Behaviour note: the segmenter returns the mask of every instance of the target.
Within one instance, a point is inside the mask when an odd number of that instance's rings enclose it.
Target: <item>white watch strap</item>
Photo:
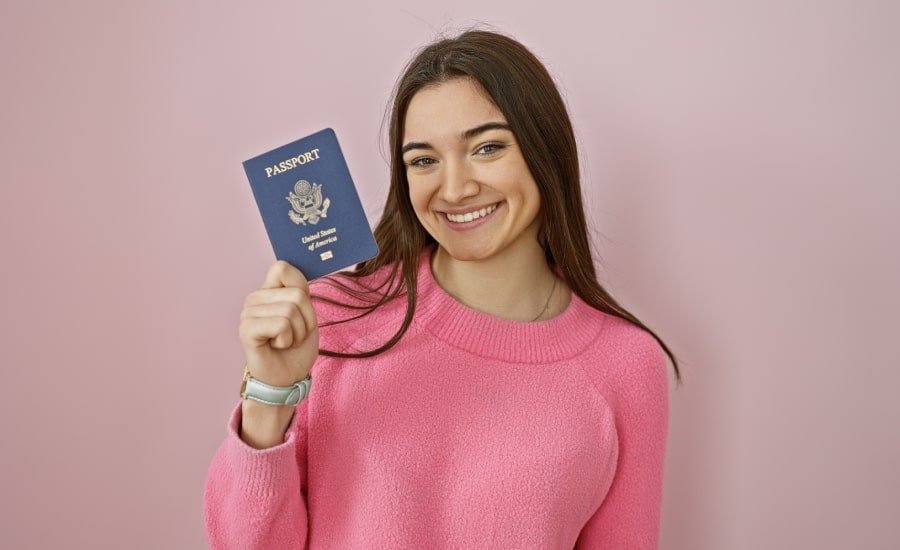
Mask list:
[[[284,387],[272,386],[262,382],[250,376],[246,378],[242,394],[242,398],[251,399],[268,405],[291,406],[295,406],[302,402],[308,395],[311,387],[311,375],[308,375],[306,378],[290,386]]]

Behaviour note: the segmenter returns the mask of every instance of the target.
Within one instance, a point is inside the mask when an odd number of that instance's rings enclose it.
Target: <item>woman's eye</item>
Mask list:
[[[503,145],[496,143],[491,143],[480,146],[476,151],[476,154],[483,156],[488,156],[496,153],[500,151],[503,147]]]
[[[410,167],[421,168],[425,168],[435,163],[435,159],[428,157],[421,157],[411,160],[406,164]]]

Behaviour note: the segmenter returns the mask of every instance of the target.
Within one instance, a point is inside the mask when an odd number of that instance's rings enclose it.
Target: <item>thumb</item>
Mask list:
[[[298,287],[308,292],[308,281],[300,270],[285,261],[276,261],[268,270],[261,288],[269,289],[285,287]]]

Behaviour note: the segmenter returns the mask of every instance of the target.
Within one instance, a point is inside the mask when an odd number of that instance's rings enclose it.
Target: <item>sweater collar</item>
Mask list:
[[[573,293],[569,306],[559,315],[549,320],[534,322],[511,321],[484,314],[457,301],[439,286],[430,270],[430,258],[434,247],[429,247],[421,256],[418,274],[418,300],[416,322],[437,338],[447,343],[484,358],[509,362],[541,364],[562,360],[576,355],[597,339],[604,323],[605,315],[591,307]]]

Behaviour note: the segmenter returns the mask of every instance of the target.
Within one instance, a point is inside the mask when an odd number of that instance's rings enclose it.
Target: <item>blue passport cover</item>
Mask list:
[[[246,173],[277,259],[286,261],[301,270],[308,280],[341,270],[375,256],[379,251],[334,131],[328,128],[243,162]]]

